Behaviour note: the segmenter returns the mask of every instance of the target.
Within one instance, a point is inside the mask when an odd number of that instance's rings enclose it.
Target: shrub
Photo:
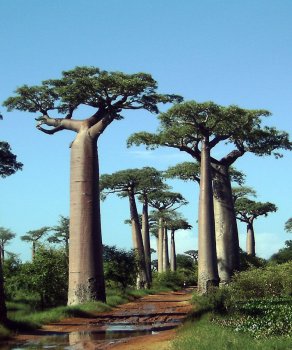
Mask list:
[[[233,298],[236,299],[243,299],[279,296],[287,296],[292,295],[292,263],[285,263],[280,265],[269,265],[263,268],[253,269],[235,274],[229,288]]]
[[[201,314],[205,312],[212,311],[221,313],[225,313],[230,306],[230,293],[227,287],[218,288],[213,286],[206,294],[202,295],[194,294],[191,301],[195,306],[195,312]]]
[[[184,275],[177,271],[174,272],[170,271],[166,271],[168,272],[157,273],[153,273],[153,287],[156,288],[162,287],[167,288],[174,290],[182,288],[184,284]]]

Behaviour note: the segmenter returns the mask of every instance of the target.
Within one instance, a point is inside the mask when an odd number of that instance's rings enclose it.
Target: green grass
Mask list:
[[[215,324],[211,322],[211,316],[207,314],[199,320],[193,322],[189,322],[179,329],[177,333],[177,337],[172,341],[170,349],[173,350],[246,350],[284,350],[291,349],[291,338],[283,338],[255,339],[245,334],[235,332],[228,328]]]
[[[4,326],[0,325],[0,340],[3,340],[8,339],[11,334],[11,331],[10,331],[6,328]]]

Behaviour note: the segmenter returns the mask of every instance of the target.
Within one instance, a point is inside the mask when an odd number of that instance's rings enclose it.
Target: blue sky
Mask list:
[[[50,1],[28,0],[1,0],[0,5],[1,20],[0,25],[1,59],[0,72],[0,102],[4,101],[18,86],[39,84],[42,80],[59,77],[61,72],[79,65],[92,65],[106,70],[130,73],[143,72],[151,73],[158,82],[160,92],[181,94],[186,100],[193,99],[200,102],[211,100],[222,105],[236,104],[246,108],[261,108],[270,110],[273,115],[265,122],[291,134],[292,126],[292,68],[292,2],[288,0],[207,0],[203,1],[191,0],[106,0],[54,0]],[[67,131],[51,136],[39,132],[35,127],[34,115],[26,112],[7,112],[2,106],[1,111],[5,118],[0,124],[0,139],[8,141],[24,166],[23,171],[0,181],[0,225],[13,230],[18,236],[6,249],[20,254],[21,259],[30,258],[30,246],[18,238],[28,231],[57,223],[59,215],[69,215],[69,144],[75,135]],[[271,201],[279,207],[278,212],[257,220],[255,224],[257,249],[258,256],[267,257],[284,245],[284,241],[291,238],[284,230],[284,223],[292,215],[291,206],[292,188],[290,178],[292,168],[291,155],[286,152],[284,158],[276,160],[271,157],[260,158],[247,154],[234,165],[247,174],[247,184],[257,191],[259,201]],[[143,147],[126,149],[126,138],[136,131],[155,131],[158,124],[155,115],[141,111],[129,111],[124,120],[114,122],[101,137],[99,145],[101,173],[108,173],[127,168],[153,166],[162,170],[179,162],[190,159],[179,151],[164,149],[146,151]],[[129,216],[127,200],[111,196],[102,205],[103,242],[123,248],[131,248],[131,235],[129,227],[122,222]],[[172,181],[173,189],[181,192],[191,203],[181,210],[195,228],[191,232],[177,232],[178,252],[197,248],[197,211],[198,189],[196,184]],[[239,224],[241,245],[244,249],[245,227]],[[223,147],[214,156],[227,153]]]

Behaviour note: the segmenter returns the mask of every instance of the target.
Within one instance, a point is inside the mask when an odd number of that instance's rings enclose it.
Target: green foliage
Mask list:
[[[282,248],[276,253],[271,256],[270,261],[273,262],[280,264],[290,261],[291,263],[292,259],[292,240],[288,240],[285,242],[285,246],[287,247]]]
[[[156,288],[168,288],[172,290],[177,290],[183,287],[184,283],[184,278],[183,274],[177,271],[173,272],[172,271],[169,271],[160,273],[154,272],[153,275],[153,287]]]
[[[9,143],[2,141],[0,141],[0,177],[4,178],[13,174],[17,171],[22,169],[23,165],[22,163],[17,161],[17,156],[12,153],[11,150]]]
[[[289,218],[285,223],[285,229],[286,231],[291,233],[292,231],[292,218]]]
[[[292,297],[287,298],[274,298],[252,299],[245,302],[234,304],[233,309],[233,313],[231,316],[224,319],[216,319],[217,322],[225,326],[232,327],[235,331],[242,332],[246,332],[257,338],[277,336],[283,336],[287,337],[292,336]]]
[[[241,249],[240,250],[240,255],[239,253],[240,259],[240,271],[245,271],[251,268],[255,268],[264,267],[267,263],[267,261],[265,259],[250,255],[251,254],[248,254]]]
[[[16,295],[19,291],[20,286],[19,284],[19,280],[21,272],[21,267],[22,265],[20,260],[17,256],[13,255],[9,255],[5,260],[3,263],[3,272],[5,283],[5,293],[7,300],[12,300]]]
[[[180,179],[184,181],[195,181],[199,183],[200,181],[200,167],[199,163],[193,162],[184,162],[168,168],[164,173],[165,178],[176,178]]]
[[[177,266],[178,269],[183,269],[194,270],[196,265],[193,258],[189,256],[182,254],[177,254],[176,258]]]
[[[150,206],[158,210],[163,211],[173,207],[175,204],[178,208],[179,207],[188,203],[185,199],[181,194],[176,192],[164,191],[159,190],[154,192],[153,192],[148,195],[148,201]]]
[[[160,126],[157,133],[138,132],[130,136],[127,142],[128,146],[145,144],[147,148],[152,149],[161,146],[176,148],[189,154],[200,161],[200,156],[199,145],[204,134],[208,133],[210,138],[210,148],[215,147],[218,143],[223,142],[232,143],[235,148],[235,152],[228,154],[228,165],[231,165],[238,157],[248,151],[256,154],[259,156],[275,154],[276,158],[280,156],[278,149],[291,150],[291,144],[289,140],[289,135],[285,132],[279,131],[272,127],[261,127],[261,118],[271,115],[267,110],[252,110],[244,109],[232,105],[227,107],[219,106],[212,102],[198,103],[195,101],[187,101],[173,106],[167,112],[159,114]]]
[[[292,294],[292,263],[285,263],[280,265],[271,265],[261,268],[257,268],[235,274],[230,285],[229,289],[232,295],[232,297],[238,300],[243,300],[251,298],[272,297],[288,296]]]
[[[111,72],[103,71],[96,67],[77,67],[71,70],[62,72],[62,77],[59,79],[52,79],[43,81],[41,86],[23,86],[16,89],[16,96],[8,98],[3,104],[10,111],[15,109],[32,112],[40,112],[45,116],[49,110],[57,110],[60,114],[68,113],[72,116],[73,111],[77,109],[79,105],[84,105],[109,111],[114,119],[122,119],[121,113],[122,109],[146,109],[153,113],[158,113],[157,103],[165,103],[175,101],[181,101],[182,97],[175,95],[161,95],[156,92],[157,84],[155,80],[148,74],[143,73],[131,74],[127,74],[120,72]]]
[[[221,287],[223,288],[213,287],[208,290],[208,292],[202,295],[194,294],[191,301],[194,306],[196,314],[201,314],[206,312],[211,311],[222,313],[225,313],[230,304],[230,294],[227,288]]]
[[[277,208],[273,203],[267,202],[264,203],[251,200],[245,197],[241,197],[236,200],[235,205],[235,210],[239,219],[240,220],[244,222],[249,222],[250,217],[256,218],[259,216],[266,216],[271,212],[276,212]]]
[[[60,249],[46,248],[41,246],[37,251],[32,262],[29,262],[22,264],[20,273],[14,281],[14,285],[18,285],[18,289],[12,297],[17,298],[30,298],[34,299],[36,294],[38,297],[40,308],[65,304],[67,299],[67,286],[68,280],[67,259],[64,250]]]
[[[104,268],[105,280],[108,287],[113,288],[121,288],[125,290],[126,288],[134,285],[136,277],[137,271],[137,266],[135,258],[135,254],[133,250],[131,251],[127,251],[119,249],[114,246],[106,246],[105,244],[103,256],[104,260]]]
[[[59,219],[59,221],[58,225],[51,227],[50,230],[52,233],[48,239],[49,242],[54,243],[64,243],[65,247],[67,246],[69,239],[69,217],[65,217],[61,215]]]
[[[14,233],[9,229],[3,228],[5,227],[0,227],[0,248],[2,255],[3,258],[4,256],[4,249],[6,244],[15,237],[15,233]]]

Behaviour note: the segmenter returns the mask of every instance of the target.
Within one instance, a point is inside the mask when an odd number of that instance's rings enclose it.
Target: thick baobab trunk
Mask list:
[[[158,273],[164,272],[163,271],[163,248],[164,230],[164,220],[163,218],[159,218],[158,238]]]
[[[139,219],[137,208],[133,191],[130,189],[128,192],[130,207],[130,211],[132,230],[133,247],[135,251],[138,267],[137,285],[137,289],[148,288],[149,286],[149,282],[146,270],[145,256],[143,243]]]
[[[69,278],[68,305],[72,305],[82,303],[86,301],[93,300],[106,301],[105,290],[102,254],[103,250],[102,243],[100,216],[99,172],[97,146],[97,140],[90,137],[87,129],[81,129],[73,143],[71,149],[71,168],[70,191],[70,228],[69,261]]]
[[[199,246],[198,269],[198,292],[203,294],[208,292],[209,287],[214,286],[218,286],[219,281],[217,264],[216,251],[215,230],[214,215],[213,198],[212,183],[210,165],[210,151],[208,139],[206,136],[202,141],[201,158],[200,192],[199,207],[199,240],[198,244]]]
[[[171,271],[176,271],[176,255],[175,240],[174,236],[175,232],[174,230],[171,230],[171,252],[170,267]]]
[[[147,196],[144,196],[144,199],[142,213],[142,236],[144,248],[145,257],[146,269],[149,283],[153,282],[152,281],[151,260],[150,239],[149,227],[148,206],[148,201]]]
[[[163,272],[165,272],[169,270],[169,259],[168,242],[168,234],[166,226],[164,230],[163,243]]]
[[[228,167],[221,165],[213,165],[213,188],[214,210],[215,221],[216,243],[218,267],[218,271],[220,280],[220,285],[224,285],[229,283],[234,272],[239,269],[239,243],[237,226],[233,200],[230,180],[228,171]]]
[[[7,313],[5,301],[4,287],[4,283],[2,266],[2,262],[1,255],[0,256],[0,323],[1,325],[5,325],[7,321]]]
[[[252,221],[247,224],[247,234],[246,247],[246,251],[248,255],[255,256],[255,239],[253,225]]]

